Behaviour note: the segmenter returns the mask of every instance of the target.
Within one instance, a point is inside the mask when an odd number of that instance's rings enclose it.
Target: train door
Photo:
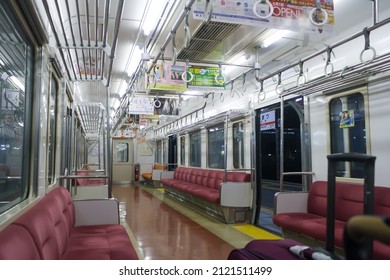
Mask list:
[[[295,175],[308,168],[307,163],[301,154],[306,154],[310,151],[303,151],[309,145],[302,145],[302,139],[304,124],[304,115],[303,98],[298,98],[289,100],[263,108],[256,110],[256,150],[258,151],[256,161],[256,177],[261,179],[257,180],[257,208],[255,218],[255,223],[263,227],[276,230],[272,223],[272,216],[274,205],[274,197],[275,193],[283,190],[289,190],[298,191],[302,190],[302,176]]]
[[[168,170],[172,171],[173,170],[176,168],[177,164],[177,139],[176,135],[170,135],[168,139]]]
[[[133,139],[118,138],[114,138],[112,147],[113,151],[113,160],[112,179],[113,183],[120,184],[126,184],[130,183],[134,181],[134,167],[133,144]]]

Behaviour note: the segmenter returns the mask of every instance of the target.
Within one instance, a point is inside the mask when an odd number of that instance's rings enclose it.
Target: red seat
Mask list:
[[[83,226],[75,226],[75,209],[69,192],[64,187],[57,187],[43,198],[35,205],[0,232],[0,259],[6,259],[10,260],[19,259],[27,260],[32,259],[52,260],[59,259],[88,259],[95,260],[102,259],[106,260],[111,259],[124,259],[131,260],[138,259],[137,254],[130,240],[125,228],[119,224],[110,224]]]

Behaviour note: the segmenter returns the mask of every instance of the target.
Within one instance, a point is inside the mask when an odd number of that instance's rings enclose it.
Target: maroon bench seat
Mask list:
[[[138,259],[137,254],[124,227],[119,224],[110,224],[86,225],[74,226],[77,219],[74,204],[68,191],[62,187],[57,187],[0,232],[0,259],[16,260],[21,259],[27,260],[32,259],[38,260],[73,259],[107,260],[114,259]]]
[[[229,208],[224,206],[233,206],[235,203],[231,201],[231,196],[244,194],[244,200],[249,200],[251,195],[250,185],[251,179],[251,174],[239,171],[229,172],[226,173],[226,182],[225,181],[225,172],[222,170],[182,167],[181,166],[176,168],[169,178],[165,178],[164,173],[160,181],[169,194],[183,201],[190,203],[207,212],[211,215],[215,214],[214,216],[221,219],[226,222],[231,223],[231,219],[227,217],[230,210],[236,213],[236,209]],[[221,201],[222,193],[222,189],[227,182],[234,183],[234,186],[229,186],[229,190],[226,190],[226,196],[229,201],[226,205]],[[246,208],[250,206],[246,203],[240,207],[240,201],[235,208]],[[249,218],[246,215],[245,219]]]
[[[204,169],[181,167],[177,167],[174,173],[174,179],[162,179],[160,182],[165,186],[171,187],[189,193],[194,196],[208,200],[214,203],[220,203],[220,197],[221,185],[224,181],[225,172],[221,170]],[[227,182],[250,182],[250,174],[243,172],[227,172]]]
[[[105,184],[105,180],[101,178],[77,178],[76,180],[76,184],[80,186],[86,186],[99,185],[103,185]],[[87,171],[80,171],[76,174],[78,175],[87,176],[92,175]]]
[[[326,242],[327,191],[327,181],[315,181],[312,185],[307,196],[307,201],[305,206],[306,212],[277,212],[273,217],[274,224],[282,228],[285,238],[292,238],[296,239],[294,233],[320,241]],[[335,245],[340,248],[344,248],[343,239],[344,229],[347,222],[352,216],[363,214],[363,185],[359,184],[336,182],[335,210]],[[382,187],[375,187],[375,215],[390,215],[390,188]],[[378,242],[374,242],[374,259],[390,259],[390,247]],[[289,196],[289,193],[280,193],[276,195],[276,209],[278,209],[278,196]],[[289,200],[284,197],[284,202]],[[294,199],[289,202],[294,204]],[[299,241],[304,242],[307,240],[300,240]],[[292,194],[297,196],[297,193]]]

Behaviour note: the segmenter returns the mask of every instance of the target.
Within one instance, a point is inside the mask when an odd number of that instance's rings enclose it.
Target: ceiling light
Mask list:
[[[150,4],[148,8],[148,11],[145,17],[142,27],[145,36],[148,36],[151,32],[155,26],[162,15],[162,13],[164,10],[164,6],[166,5],[166,1],[160,0],[153,0],[149,1]]]
[[[262,41],[260,45],[262,46],[260,47],[266,48],[272,44],[276,42],[291,32],[288,30],[276,30],[275,32],[263,40]]]
[[[134,73],[138,66],[141,59],[142,53],[143,55],[143,50],[138,47],[139,46],[134,46],[133,50],[133,54],[132,54],[130,62],[129,67],[127,70],[128,75],[130,76]]]

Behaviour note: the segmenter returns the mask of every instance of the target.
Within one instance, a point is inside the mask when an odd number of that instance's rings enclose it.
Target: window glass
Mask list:
[[[208,129],[208,167],[211,168],[223,169],[225,165],[224,163],[225,155],[224,127],[223,124],[215,127],[209,128]]]
[[[23,159],[29,158],[28,131],[31,126],[29,122],[31,119],[28,114],[31,103],[31,94],[28,87],[29,73],[31,73],[32,61],[27,58],[32,58],[31,47],[24,38],[21,32],[16,20],[7,8],[7,1],[0,1],[0,32],[1,36],[0,45],[0,153],[0,214],[28,197],[28,161]]]
[[[299,114],[303,114],[303,98],[297,98],[284,101],[284,111],[283,156],[280,147],[281,136],[281,112],[280,103],[269,106],[258,111],[259,120],[257,128],[260,137],[260,141],[259,145],[261,154],[260,162],[262,180],[269,180],[279,182],[280,178],[281,172],[302,172],[301,132],[301,123],[302,119]],[[283,182],[286,185],[297,184],[301,185],[302,181],[302,176],[285,176]],[[283,171],[280,171],[281,159],[283,157]]]
[[[163,162],[161,163],[168,163],[168,142],[167,140],[163,140],[162,142],[163,146]]]
[[[74,155],[73,160],[73,170],[76,170],[81,168],[87,163],[85,155],[85,137],[82,131],[81,122],[77,119],[75,119],[75,126],[76,128],[74,138],[73,140],[75,149],[73,151]]]
[[[163,163],[162,160],[162,141],[157,141],[156,144],[156,153],[155,155],[156,163]]]
[[[124,142],[119,142],[117,143],[115,148],[116,152],[116,162],[120,163],[121,162],[128,162],[128,143]]]
[[[86,147],[87,141],[84,133],[81,128],[81,123],[78,130],[78,141],[77,139],[78,147],[78,154],[77,152],[78,158],[78,168],[82,168],[84,165],[88,163],[87,156],[87,152]]]
[[[243,122],[233,123],[233,167],[236,169],[244,168],[244,126]]]
[[[199,131],[195,132],[190,134],[190,161],[189,165],[195,167],[201,167],[201,132]]]
[[[62,159],[60,163],[61,165],[61,170],[62,174],[69,174],[69,170],[71,170],[71,157],[72,153],[71,146],[73,134],[72,131],[72,111],[68,105],[66,108],[66,114],[63,119],[63,132],[64,138],[62,142],[62,155],[61,157]],[[68,104],[70,105],[70,101],[71,100],[67,99]]]
[[[185,140],[185,136],[181,136],[180,139],[180,163],[181,165],[185,165],[185,143],[186,145]]]
[[[50,88],[49,107],[49,129],[48,158],[49,162],[48,163],[48,183],[53,185],[55,178],[54,179],[55,172],[55,153],[56,141],[55,143],[56,137],[56,120],[57,110],[56,101],[57,97],[58,85],[56,80],[51,76]]]
[[[362,93],[355,93],[350,95],[332,99],[329,104],[330,108],[330,119],[331,153],[341,153],[354,152],[367,154],[366,141],[365,110],[364,99]],[[364,174],[363,165],[360,163],[344,163],[340,162],[338,164],[336,176],[343,177],[361,178]]]

